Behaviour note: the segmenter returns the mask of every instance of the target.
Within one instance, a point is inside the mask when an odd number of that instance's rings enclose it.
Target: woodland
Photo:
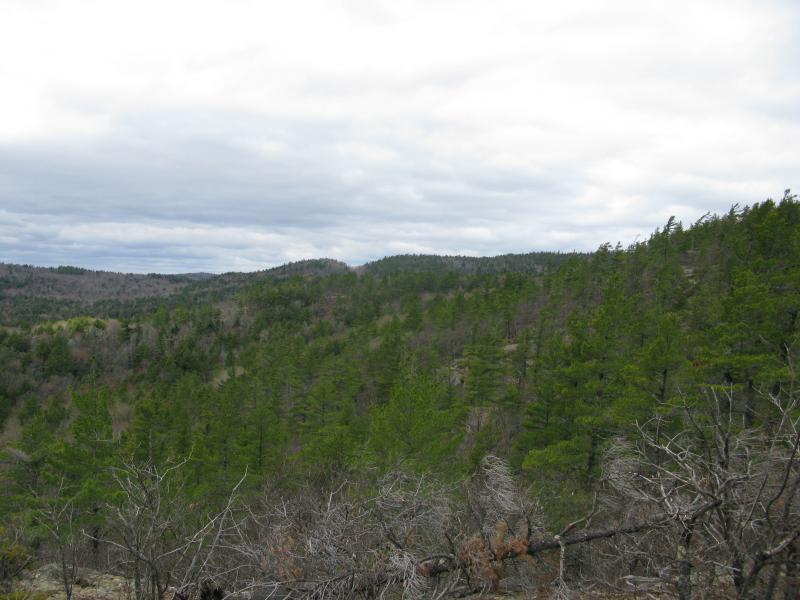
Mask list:
[[[396,256],[355,268],[324,258],[248,274],[123,275],[79,269],[0,265],[0,598],[15,598],[18,577],[42,564],[56,563],[68,600],[82,569],[117,573],[130,581],[130,597],[139,600],[216,598],[291,599],[511,597],[524,598],[800,598],[800,392],[797,381],[800,323],[800,201],[787,190],[784,197],[709,215],[685,225],[672,218],[648,238],[628,246],[606,244],[586,255],[540,252],[491,258]]]

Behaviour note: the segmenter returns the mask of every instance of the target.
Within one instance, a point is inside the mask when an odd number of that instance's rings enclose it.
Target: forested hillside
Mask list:
[[[281,280],[294,276],[313,276],[318,277],[350,271],[351,267],[342,262],[330,259],[309,259],[251,273],[228,273],[217,275],[206,273],[192,273],[171,275],[153,274],[143,275],[98,271],[68,266],[48,268],[0,263],[0,325],[30,327],[46,321],[89,315],[105,318],[125,317],[143,314],[163,306],[171,307],[219,302],[227,299],[260,280]],[[494,274],[506,272],[536,274],[560,264],[576,254],[536,252],[525,254],[513,254],[490,257],[407,255],[389,257],[357,267],[352,271],[379,276],[408,272],[421,273]]]
[[[373,275],[389,275],[404,272],[429,272],[442,274],[452,272],[467,274],[495,274],[507,272],[535,274],[539,274],[549,268],[556,267],[575,255],[575,253],[534,252],[525,254],[510,254],[493,257],[446,256],[430,255],[403,255],[388,257],[368,263],[359,269]]]
[[[5,282],[0,350],[0,421],[3,425],[0,574],[9,577],[22,562],[54,560],[120,571],[136,580],[139,598],[161,597],[169,587],[271,585],[292,597],[352,597],[379,591],[424,597],[494,589],[579,589],[589,581],[611,592],[649,583],[688,599],[704,581],[722,594],[756,598],[789,591],[800,562],[795,370],[800,328],[800,203],[787,192],[785,198],[705,217],[690,226],[671,220],[646,240],[625,248],[606,244],[588,255],[531,254],[493,259],[392,257],[355,270],[334,261],[317,261],[249,275],[120,278],[125,297],[93,297],[91,302],[65,292],[48,322],[38,309],[19,309],[23,298]],[[248,555],[236,567],[197,557],[246,525],[237,510],[258,505],[263,518],[231,546]],[[143,502],[163,526],[153,538],[138,538],[135,502]],[[591,539],[614,540],[615,550],[583,544]],[[197,546],[198,531],[222,533]],[[150,494],[158,495],[160,509],[147,505]],[[585,552],[598,552],[589,568]],[[463,513],[444,502],[467,505]]]
[[[47,320],[62,319],[90,314],[99,317],[115,317],[144,313],[162,306],[172,306],[194,302],[212,302],[231,295],[248,283],[260,278],[282,279],[293,274],[320,275],[349,269],[344,263],[323,259],[296,262],[257,273],[231,273],[220,275],[197,273],[166,275],[152,273],[145,275],[98,271],[68,266],[48,268],[0,263],[0,325],[29,327]]]

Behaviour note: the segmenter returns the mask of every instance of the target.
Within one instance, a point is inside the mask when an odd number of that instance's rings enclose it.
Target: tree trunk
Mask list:
[[[689,551],[693,534],[694,525],[692,522],[681,534],[680,543],[678,547],[677,560],[679,565],[678,574],[678,581],[676,585],[679,600],[691,600],[692,592],[692,584],[691,580],[692,570],[692,564],[689,555]]]
[[[800,599],[800,549],[797,542],[793,542],[788,549],[786,563],[786,573],[784,589],[784,600],[796,600]]]

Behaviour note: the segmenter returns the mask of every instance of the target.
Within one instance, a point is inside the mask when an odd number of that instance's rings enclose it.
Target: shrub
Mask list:
[[[24,569],[31,560],[31,555],[28,548],[20,542],[17,536],[15,536],[5,528],[0,525],[0,585],[7,583]]]

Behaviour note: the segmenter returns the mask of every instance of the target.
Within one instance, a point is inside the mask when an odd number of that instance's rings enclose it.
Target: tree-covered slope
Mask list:
[[[50,268],[0,263],[0,324],[13,327],[18,326],[28,327],[46,321],[91,315],[97,317],[127,317],[144,314],[164,306],[171,307],[206,304],[226,300],[259,280],[282,280],[292,276],[319,277],[350,271],[351,267],[340,261],[329,259],[307,259],[259,271],[243,273],[233,272],[216,275],[211,273],[163,274],[133,274],[99,271],[67,266]],[[540,273],[567,260],[572,254],[538,252],[526,254],[511,254],[494,257],[402,256],[389,257],[352,269],[356,272],[383,275],[403,273],[426,273],[436,276],[451,274]]]
[[[610,444],[659,414],[667,418],[677,403],[698,402],[711,390],[723,390],[733,398],[729,408],[744,427],[769,426],[770,405],[793,386],[800,328],[800,204],[789,194],[779,203],[769,201],[704,219],[688,227],[672,220],[646,240],[626,248],[604,245],[591,255],[563,256],[535,268],[454,268],[428,257],[386,259],[355,272],[333,262],[284,269],[279,276],[224,276],[198,283],[217,295],[175,295],[170,303],[129,312],[124,318],[83,318],[0,332],[0,405],[9,452],[2,474],[7,492],[0,501],[2,518],[23,519],[32,502],[58,480],[89,507],[108,501],[103,472],[127,459],[162,465],[188,458],[183,491],[192,502],[213,504],[247,472],[244,489],[255,494],[265,483],[288,491],[302,484],[321,486],[353,473],[383,473],[396,468],[435,473],[451,482],[472,473],[487,454],[503,457],[538,490],[550,519],[559,524],[586,509],[603,471],[603,456]]]
[[[582,256],[578,253],[533,252],[524,254],[509,254],[490,257],[424,255],[401,255],[388,257],[365,264],[359,270],[374,275],[388,275],[406,272],[446,274],[451,272],[471,275],[494,274],[506,272],[536,274],[556,267],[575,256]]]
[[[500,449],[531,470],[569,459],[569,471],[591,475],[601,443],[635,417],[644,417],[677,393],[688,393],[699,383],[742,387],[742,409],[749,419],[758,417],[758,390],[782,382],[797,334],[798,288],[798,204],[791,198],[707,218],[687,229],[672,221],[646,241],[626,248],[603,246],[592,255],[565,256],[560,265],[540,273],[433,271],[423,266],[355,273],[340,263],[320,261],[245,276],[223,275],[200,283],[229,280],[219,303],[178,295],[173,305],[138,312],[125,319],[79,319],[2,334],[2,391],[6,404],[35,412],[49,402],[59,404],[82,388],[105,389],[113,402],[129,404],[135,415],[148,402],[168,411],[179,410],[180,386],[195,386],[212,404],[231,396],[240,418],[252,422],[248,410],[262,410],[265,402],[280,414],[281,459],[299,460],[318,451],[323,455],[309,463],[325,465],[325,452],[312,446],[322,444],[329,427],[346,437],[353,456],[339,450],[331,460],[360,460],[369,452],[370,424],[404,389],[407,378],[429,377],[433,404],[451,410],[464,422],[450,424],[462,435],[470,429],[469,443]],[[164,443],[173,438],[170,429],[182,427],[197,437],[202,412],[186,407],[188,422],[167,419]],[[136,447],[134,424],[120,423],[119,440]],[[239,428],[224,421],[215,426],[232,433]],[[468,420],[480,421],[472,432]]]

